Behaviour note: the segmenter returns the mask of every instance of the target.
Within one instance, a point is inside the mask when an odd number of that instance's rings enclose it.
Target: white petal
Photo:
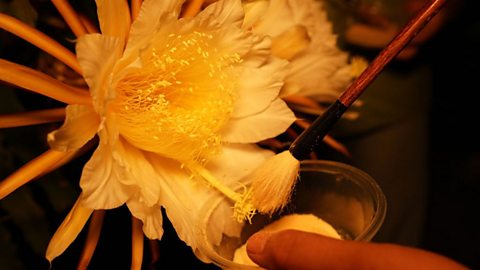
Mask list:
[[[122,51],[122,46],[118,38],[103,36],[99,34],[90,34],[80,37],[76,46],[77,57],[82,70],[83,75],[90,88],[90,92],[92,96],[96,108],[104,108],[104,101],[115,98],[113,89],[110,89],[111,73],[113,67],[121,55]]]
[[[293,113],[283,101],[279,99],[275,99],[266,110],[255,115],[243,118],[234,118],[230,119],[222,133],[222,140],[226,142],[237,143],[252,143],[277,136],[283,132],[295,121],[295,117]]]
[[[218,245],[222,239],[220,233],[221,233],[230,237],[235,237],[239,238],[243,227],[245,223],[238,222],[237,219],[233,218],[232,213],[232,207],[234,206],[233,202],[229,201],[230,200],[223,199],[215,212],[212,216],[212,219],[209,223],[207,229],[210,231],[209,234],[214,237],[217,235],[221,237],[216,237],[218,239],[216,244]],[[219,224],[219,230],[212,230],[214,226],[211,226],[214,224]],[[239,191],[243,191],[241,188]]]
[[[310,45],[311,41],[308,35],[307,30],[304,26],[295,26],[275,37],[274,38],[272,44],[272,54],[282,59],[290,60],[303,51]]]
[[[245,68],[240,76],[238,90],[239,91],[232,117],[236,118],[240,118],[256,114],[266,109],[277,96],[283,84],[283,80],[287,70],[288,61],[273,59],[269,63],[259,68]]]
[[[222,147],[222,153],[210,161],[207,165],[207,169],[214,175],[228,185],[239,181],[249,174],[265,161],[274,155],[273,152],[259,147],[254,144],[227,144]]]
[[[143,222],[143,231],[146,236],[150,239],[156,239],[160,240],[163,234],[162,222],[163,222],[162,214],[160,206],[156,205],[154,206],[148,207],[142,203],[136,198],[127,201],[127,205],[129,209],[133,216],[139,219]]]
[[[139,14],[137,18],[132,24],[127,45],[126,51],[127,53],[140,42],[146,38],[150,38],[153,33],[157,32],[157,28],[162,27],[163,20],[167,14],[173,18],[177,18],[179,14],[182,5],[184,1],[182,0],[164,0],[160,1],[156,0],[145,0],[142,5]]]
[[[255,1],[245,4],[246,18],[245,27],[251,26],[254,33],[271,36],[273,41],[273,55],[291,60],[291,68],[285,80],[285,84],[282,89],[281,96],[286,96],[298,93],[305,95],[322,95],[337,96],[351,81],[353,75],[338,71],[348,66],[347,55],[339,50],[336,44],[336,37],[332,30],[332,23],[328,20],[326,11],[321,1],[303,0],[279,0],[268,2],[268,8],[265,1]],[[289,33],[295,33],[295,28],[305,29],[305,38],[300,39],[304,42],[299,44],[296,51],[291,51],[293,47],[281,41],[282,37],[288,39]],[[280,56],[279,52],[289,52]],[[278,51],[279,47],[285,49]]]
[[[238,27],[242,26],[244,15],[243,8],[240,0],[232,0],[224,1],[226,0],[221,0],[211,4],[196,16],[196,19],[203,20],[207,19],[214,18],[217,23],[221,25],[226,25]]]
[[[242,2],[244,6],[245,14],[245,16],[243,26],[246,30],[252,28],[259,18],[261,18],[265,13],[269,5],[269,1],[267,0],[259,0],[255,1],[246,1]]]
[[[68,105],[66,108],[66,120],[60,128],[48,134],[47,140],[51,148],[55,150],[64,152],[78,149],[87,143],[95,135],[100,122],[98,117],[91,106],[75,105]]]
[[[101,31],[103,35],[116,37],[120,39],[122,46],[124,45],[130,29],[131,21],[128,3],[126,0],[96,0],[97,9],[97,13]]]
[[[270,1],[270,4],[267,10],[261,16],[258,20],[253,26],[253,31],[256,33],[261,33],[266,34],[272,36],[276,36],[283,32],[292,27],[296,24],[294,20],[294,14],[293,9],[297,7],[292,8],[292,6],[285,0],[278,0],[276,1]],[[247,17],[251,17],[248,14]],[[251,11],[255,11],[254,9]]]
[[[200,180],[192,179],[186,171],[180,168],[180,164],[175,161],[163,158],[157,155],[152,154],[149,159],[156,170],[159,177],[158,181],[161,186],[161,193],[159,202],[165,209],[168,217],[176,231],[178,236],[182,240],[188,245],[195,249],[198,244],[198,236],[196,227],[199,211],[209,195],[213,190],[209,188]]]
[[[263,149],[253,144],[228,144],[223,147],[221,155],[217,157],[209,162],[207,168],[215,177],[231,187],[240,187],[239,191],[242,191],[241,186],[247,186],[251,180],[247,176],[252,172],[260,165],[275,154],[271,151]],[[211,221],[203,220],[204,222],[208,222],[207,231],[208,236],[216,245],[221,241],[222,233],[231,237],[239,237],[243,224],[232,218],[232,209],[233,203],[229,200],[223,197],[218,205],[212,204],[217,208],[213,213]]]
[[[177,162],[170,160],[151,154],[148,158],[154,166],[160,178],[161,188],[160,204],[165,207],[167,215],[174,227],[180,239],[187,243],[194,250],[198,247],[199,235],[196,226],[203,218],[200,211],[209,201],[221,199],[227,204],[231,206],[231,202],[213,189],[202,179],[196,178],[192,178],[189,173],[186,173]],[[207,168],[215,177],[226,184],[239,187],[239,184],[242,179],[268,158],[274,154],[270,151],[259,148],[253,145],[229,145],[225,147],[220,156],[210,161]],[[233,212],[231,207],[224,207],[216,213],[216,218],[208,224],[208,230],[211,237],[220,238],[222,233],[232,236],[238,236],[240,229],[239,223],[232,216]]]
[[[270,37],[265,37],[253,36],[252,39],[253,45],[248,53],[243,56],[243,61],[242,65],[249,67],[258,67],[265,63],[270,59],[271,53],[271,45],[272,41],[271,41]]]
[[[130,180],[124,167],[113,158],[111,146],[101,142],[91,158],[84,167],[80,181],[80,185],[82,189],[83,206],[95,209],[109,209],[118,207],[127,201],[138,189]]]
[[[158,183],[159,179],[151,164],[146,158],[143,152],[126,142],[121,140],[115,146],[112,153],[114,161],[124,170],[124,177],[128,178],[128,183],[135,184],[138,188],[138,192],[137,196],[139,201],[149,207],[150,207],[157,203],[160,191],[160,187]]]
[[[76,238],[88,220],[94,209],[89,209],[84,207],[80,205],[81,203],[79,198],[65,219],[55,233],[48,245],[46,253],[46,258],[51,262],[55,258],[62,254],[65,250]]]
[[[308,31],[312,39],[312,43],[314,43],[332,46],[336,46],[336,35],[333,33],[331,21],[328,19],[326,9],[324,5],[323,1],[318,1],[292,0],[288,0],[290,9],[292,10],[292,17],[295,24],[299,24],[307,27],[309,31]]]
[[[234,25],[220,25],[216,19],[216,18],[208,17],[201,19],[195,17],[191,20],[185,21],[180,21],[178,25],[181,27],[176,32],[184,33],[188,33],[201,30],[203,32],[212,34],[212,38],[211,44],[215,44],[216,50],[220,54],[224,54],[235,53],[239,55],[243,58],[254,48],[263,46],[267,43],[262,43],[262,40],[257,37],[250,32]]]
[[[181,32],[186,32],[201,31],[207,33],[211,33],[213,37],[212,44],[215,44],[216,50],[222,54],[235,53],[240,55],[244,61],[246,55],[254,48],[259,50],[269,43],[263,41],[259,38],[253,35],[250,31],[246,31],[240,27],[243,17],[243,10],[239,0],[232,1],[219,1],[212,4],[193,18],[188,20],[180,20]],[[263,61],[267,59],[265,55]]]
[[[240,237],[241,230],[244,224],[239,222],[232,216],[232,211],[234,204],[230,200],[220,197],[214,197],[208,203],[200,212],[201,215],[199,224],[198,225],[202,236],[206,233],[206,237],[211,245],[219,245],[221,242],[224,235],[232,237]],[[200,252],[202,249],[200,246]]]
[[[291,62],[291,69],[286,79],[285,85],[285,89],[282,89],[282,96],[293,94],[295,93],[286,90],[292,87],[289,85],[298,85],[299,92],[305,95],[309,94],[325,94],[337,96],[343,91],[345,86],[352,80],[352,74],[346,73],[338,73],[338,71],[348,66],[347,63],[347,55],[337,50],[319,52],[314,49],[302,53]],[[313,75],[316,79],[311,81]]]

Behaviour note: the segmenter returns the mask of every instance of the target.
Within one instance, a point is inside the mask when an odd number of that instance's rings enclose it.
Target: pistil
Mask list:
[[[186,167],[203,178],[209,185],[221,193],[234,202],[234,210],[233,217],[239,222],[248,221],[249,223],[256,212],[256,210],[251,201],[252,194],[250,190],[245,187],[243,193],[236,192],[229,187],[223,183],[213,175],[204,167],[200,165],[194,163],[186,165]]]

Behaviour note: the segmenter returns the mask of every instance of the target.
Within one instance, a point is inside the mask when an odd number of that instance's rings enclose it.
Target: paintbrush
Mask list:
[[[382,70],[424,27],[442,8],[447,0],[431,0],[426,3],[396,36],[378,55],[361,74],[352,83],[340,96],[337,100],[306,129],[294,140],[289,149],[274,156],[261,165],[252,175],[252,190],[253,196],[252,203],[259,212],[270,214],[286,205],[290,198],[291,193],[296,181],[301,160],[307,159],[312,151],[321,143],[325,135],[331,130],[334,125],[343,114],[363,92],[366,88],[379,74]]]

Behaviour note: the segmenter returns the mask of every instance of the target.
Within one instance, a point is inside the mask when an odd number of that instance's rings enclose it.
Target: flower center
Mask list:
[[[113,106],[118,116],[120,134],[135,146],[144,150],[155,152],[180,161],[191,160],[202,162],[212,155],[218,152],[220,141],[219,131],[229,118],[233,109],[236,93],[236,77],[234,71],[234,66],[242,61],[238,54],[217,51],[214,35],[198,31],[185,34],[173,34],[154,37],[149,47],[141,51],[140,55],[141,67],[123,77],[117,85],[117,97]]]

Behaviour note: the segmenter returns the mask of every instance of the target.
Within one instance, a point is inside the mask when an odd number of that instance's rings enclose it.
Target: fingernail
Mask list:
[[[262,253],[266,243],[271,234],[271,233],[262,232],[258,232],[251,236],[248,240],[246,250],[247,248],[247,253],[252,254],[257,254]]]

